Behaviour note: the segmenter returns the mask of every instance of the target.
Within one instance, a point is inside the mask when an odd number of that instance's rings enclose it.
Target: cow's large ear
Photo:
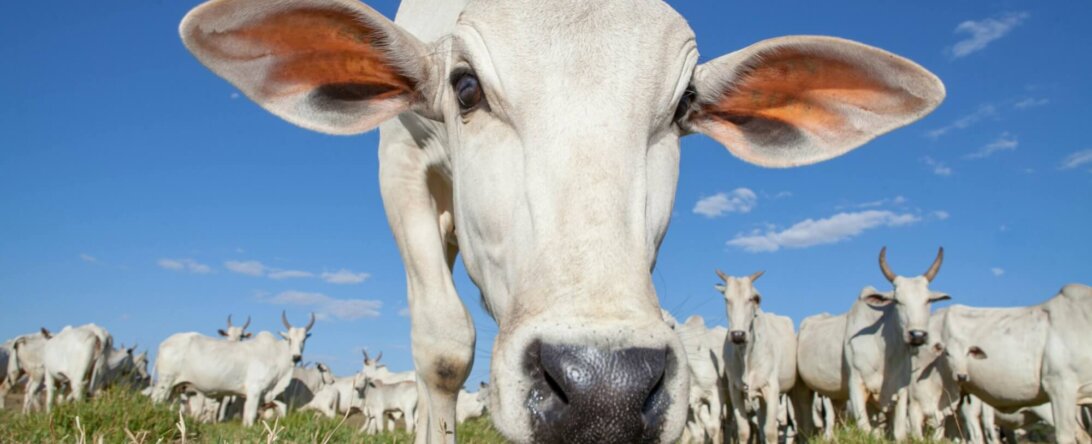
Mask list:
[[[931,112],[945,97],[945,88],[936,76],[913,62],[874,47],[832,37],[794,36],[767,40],[700,65],[694,75],[695,102],[683,126],[708,135],[727,147],[734,155],[750,163],[768,167],[790,167],[811,164],[839,156],[882,134],[912,122]]]
[[[181,22],[180,33],[185,46],[207,67],[234,85],[245,95],[272,113],[302,127],[331,134],[357,134],[374,128],[384,121],[427,102],[422,92],[429,76],[429,59],[424,45],[414,37],[369,7],[355,0],[280,0],[276,1],[212,0],[192,10]]]
[[[858,299],[874,307],[882,307],[891,303],[893,299],[893,293],[887,292],[881,292],[870,286],[863,288],[859,295]]]

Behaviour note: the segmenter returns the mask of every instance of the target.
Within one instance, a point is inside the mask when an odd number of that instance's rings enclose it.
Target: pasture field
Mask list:
[[[50,415],[40,412],[24,415],[20,413],[21,395],[9,394],[6,408],[0,411],[0,443],[99,443],[237,443],[412,443],[412,436],[402,431],[377,435],[367,435],[359,432],[359,416],[351,416],[345,420],[324,418],[309,412],[292,412],[286,418],[244,429],[238,420],[219,424],[203,424],[188,418],[181,424],[177,413],[166,406],[153,404],[148,398],[126,389],[109,389],[95,399],[58,406]],[[491,425],[488,416],[468,421],[458,427],[459,442],[475,444],[505,443],[504,439]],[[840,427],[831,441],[818,438],[807,441],[813,444],[884,444],[892,441],[870,436],[853,427]],[[919,440],[915,444],[931,444],[937,441]],[[1032,438],[1046,435],[1032,433]],[[1047,442],[1036,439],[1025,442]]]

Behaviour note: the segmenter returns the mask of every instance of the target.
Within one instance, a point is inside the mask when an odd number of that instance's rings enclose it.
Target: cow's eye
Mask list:
[[[452,79],[452,83],[457,101],[462,112],[467,112],[477,108],[483,98],[481,86],[477,77],[473,73],[469,72],[456,73]]]
[[[692,85],[687,87],[680,99],[674,114],[673,120],[677,122],[681,119],[686,116],[696,95],[696,92]]]

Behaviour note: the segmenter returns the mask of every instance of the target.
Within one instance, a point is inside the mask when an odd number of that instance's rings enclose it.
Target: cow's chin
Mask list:
[[[684,349],[677,335],[658,316],[647,321],[587,319],[531,320],[513,328],[502,328],[495,344],[491,372],[490,409],[494,424],[503,435],[514,442],[673,442],[679,437],[685,425],[689,384]]]

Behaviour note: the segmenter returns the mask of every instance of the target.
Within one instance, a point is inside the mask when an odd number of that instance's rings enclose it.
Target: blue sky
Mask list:
[[[187,330],[214,334],[228,314],[253,317],[252,331],[277,329],[282,308],[299,324],[312,309],[322,316],[306,349],[306,359],[325,361],[341,374],[357,371],[361,347],[380,352],[396,371],[411,367],[402,266],[383,212],[377,185],[377,134],[336,138],[298,129],[259,109],[189,56],[176,36],[177,23],[195,1],[65,2],[65,6],[14,1],[0,17],[0,234],[0,339],[38,329],[93,321],[109,328],[119,342],[153,348],[170,334]],[[711,323],[725,324],[723,301],[713,289],[715,267],[737,276],[765,269],[760,285],[765,309],[800,319],[813,313],[846,311],[864,284],[887,289],[875,257],[884,244],[894,271],[911,276],[925,271],[940,244],[948,256],[933,288],[950,293],[957,303],[986,306],[1034,304],[1069,282],[1092,282],[1092,138],[1088,132],[1091,60],[1079,55],[1092,45],[1086,22],[1092,7],[1088,2],[930,2],[676,2],[675,7],[691,21],[704,61],[765,38],[789,34],[823,34],[855,39],[909,57],[936,73],[947,84],[948,98],[934,114],[835,160],[806,168],[774,171],[745,164],[702,135],[685,138],[674,217],[653,276],[663,305],[681,318],[700,313]],[[459,267],[456,284],[479,329],[477,360],[469,384],[485,379],[496,325],[479,309],[479,293]],[[391,17],[397,6],[385,0],[369,3]]]

